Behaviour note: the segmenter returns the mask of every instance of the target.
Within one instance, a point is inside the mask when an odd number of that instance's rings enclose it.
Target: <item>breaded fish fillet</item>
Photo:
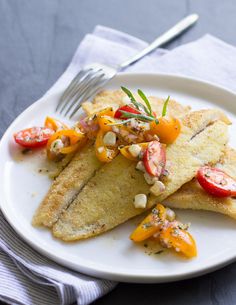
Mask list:
[[[102,164],[96,157],[94,148],[92,143],[88,143],[81,151],[77,153],[69,164],[53,182],[48,193],[34,215],[32,223],[36,226],[44,226],[51,227],[57,220],[62,211],[66,209],[89,179],[102,165]]]
[[[58,221],[53,227],[53,235],[58,238],[67,241],[77,240],[94,236],[111,229],[131,218],[143,212],[143,209],[136,209],[133,204],[133,199],[136,194],[142,193],[148,195],[148,209],[158,201],[163,200],[180,188],[185,183],[193,179],[199,167],[210,162],[216,163],[220,158],[228,140],[227,130],[229,122],[222,112],[215,110],[204,110],[193,112],[185,116],[182,122],[182,131],[175,143],[168,146],[166,150],[167,160],[171,161],[170,177],[164,181],[166,189],[159,197],[149,196],[149,187],[145,181],[142,173],[136,170],[136,164],[119,155],[110,163],[105,165],[92,177],[73,202],[61,215]]]
[[[224,214],[236,219],[236,199],[230,197],[224,198],[219,198],[212,196],[205,192],[203,188],[199,184],[195,178],[192,181],[182,186],[177,192],[173,194],[165,200],[164,199],[164,204],[170,207],[177,208],[185,209],[204,210],[212,211]],[[235,179],[236,179],[236,151],[230,148],[227,148],[225,153],[218,164],[214,166],[221,169]]]
[[[51,227],[57,220],[62,211],[67,208],[86,183],[94,174],[97,169],[101,167],[102,164],[97,160],[93,146],[89,143],[82,151],[77,153],[68,166],[61,172],[53,183],[45,198],[35,213],[33,220],[33,225]],[[114,91],[110,90],[100,92],[94,99],[93,102],[85,102],[83,105],[87,114],[91,114],[107,107],[112,107],[116,110],[121,104],[122,100],[125,95],[121,90]],[[168,113],[175,117],[180,117],[187,113],[191,108],[187,106],[183,106],[172,100],[168,104]],[[161,115],[163,104],[163,100],[151,96],[150,100],[156,113]]]

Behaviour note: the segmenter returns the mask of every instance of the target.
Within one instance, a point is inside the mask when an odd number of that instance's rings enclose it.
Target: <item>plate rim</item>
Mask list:
[[[101,267],[96,265],[96,268],[77,263],[78,268],[75,269],[74,264],[42,248],[36,243],[35,243],[14,224],[8,214],[6,206],[4,206],[4,192],[0,192],[0,208],[7,221],[20,237],[35,250],[56,262],[70,269],[81,272],[91,276],[100,277],[111,280],[127,282],[148,283],[161,283],[192,278],[218,269],[236,260],[236,253],[226,257],[219,262],[216,262],[192,271],[191,270],[180,274],[176,273],[173,275],[156,275],[152,274],[148,275],[138,274],[129,274],[123,271],[110,273],[112,272],[110,270],[106,271]],[[219,90],[224,94],[229,94],[236,99],[236,93],[220,85],[217,85],[211,82],[197,78],[174,74],[160,73],[137,73],[127,72],[125,73],[119,73],[116,77],[128,78],[137,77],[156,77],[170,79],[179,79],[194,83],[198,83],[198,85],[204,86],[213,89]],[[50,96],[59,94],[61,92],[59,91],[47,93],[24,110],[17,116],[6,130],[3,135],[0,142],[0,152],[6,141],[9,140],[9,133],[11,129],[26,113],[31,111],[41,103],[42,103],[44,98]],[[47,104],[48,100],[44,100]],[[0,186],[0,189],[5,187]],[[1,172],[0,176],[3,175]]]

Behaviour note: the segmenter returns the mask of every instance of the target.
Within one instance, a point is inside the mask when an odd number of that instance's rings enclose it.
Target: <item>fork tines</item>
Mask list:
[[[92,66],[92,65],[88,67],[81,70],[71,82],[61,97],[57,106],[56,111],[60,111],[60,114],[68,115],[71,119],[80,108],[82,102],[87,100],[93,96],[105,83],[105,82],[111,78],[111,77],[107,75],[105,70],[100,66]]]

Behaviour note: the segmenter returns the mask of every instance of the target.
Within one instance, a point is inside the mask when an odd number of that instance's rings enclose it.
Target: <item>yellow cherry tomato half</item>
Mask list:
[[[59,128],[64,129],[69,129],[69,128],[66,124],[62,122],[57,119],[47,116],[45,120],[44,126],[52,129],[55,131],[57,131]]]
[[[146,133],[153,135],[157,135],[159,138],[161,143],[170,144],[174,142],[180,133],[181,129],[181,124],[179,120],[175,118],[170,118],[160,117],[162,118],[158,118],[159,123],[157,125],[155,121],[150,122],[150,130]]]
[[[112,126],[109,124],[115,123],[115,121],[112,117],[105,115],[101,116],[100,115],[97,119],[100,129],[104,132],[110,131],[112,130]]]
[[[197,256],[197,251],[196,244],[192,236],[189,232],[174,225],[172,226],[170,222],[170,226],[161,230],[160,232],[159,239],[161,243],[169,248],[172,248],[177,252],[182,254],[188,258],[191,258]]]
[[[96,138],[95,145],[95,150],[97,158],[102,162],[103,162],[107,163],[112,161],[116,156],[119,152],[118,148],[116,147],[115,147],[111,149],[107,147],[104,143],[103,139],[105,134],[103,130],[99,130]]]
[[[100,111],[96,114],[97,116],[97,118],[103,116],[105,116],[114,117],[114,113],[115,113],[112,107],[107,107],[109,108],[106,108]]]
[[[77,145],[83,140],[84,144],[86,138],[84,134],[78,132],[72,129],[67,129],[63,130],[60,130],[56,132],[52,135],[48,141],[47,146],[47,154],[48,158],[52,160],[55,156],[51,152],[51,146],[54,141],[58,139],[62,139],[63,137],[67,137],[69,140],[69,145],[60,149],[59,153],[67,154],[68,153],[75,151],[81,145]],[[72,147],[73,145],[73,149]]]
[[[114,112],[112,107],[108,107],[110,108],[106,108],[97,113],[96,116],[97,117],[96,119],[99,126],[101,130],[103,130],[105,132],[109,131],[113,128],[112,127],[108,125],[115,122],[114,121],[112,118],[114,117]]]
[[[160,231],[163,226],[163,222],[165,221],[166,217],[166,210],[164,206],[160,204],[157,204],[157,205],[152,211],[139,225],[133,232],[130,236],[130,239],[134,241],[135,242],[140,242],[145,240],[149,238],[155,234],[156,233]]]
[[[78,150],[83,147],[86,143],[87,141],[87,137],[83,137],[85,138],[82,138],[75,144],[61,148],[60,151],[61,154],[67,154],[72,153]]]

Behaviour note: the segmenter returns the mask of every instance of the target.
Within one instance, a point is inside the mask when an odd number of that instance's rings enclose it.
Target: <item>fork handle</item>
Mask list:
[[[174,38],[179,35],[194,24],[198,19],[200,17],[196,14],[191,14],[183,19],[174,26],[159,37],[155,40],[148,46],[140,52],[130,59],[126,61],[119,65],[119,70],[121,70],[125,68],[134,63],[146,55],[150,53],[156,49],[158,47],[168,42]]]

